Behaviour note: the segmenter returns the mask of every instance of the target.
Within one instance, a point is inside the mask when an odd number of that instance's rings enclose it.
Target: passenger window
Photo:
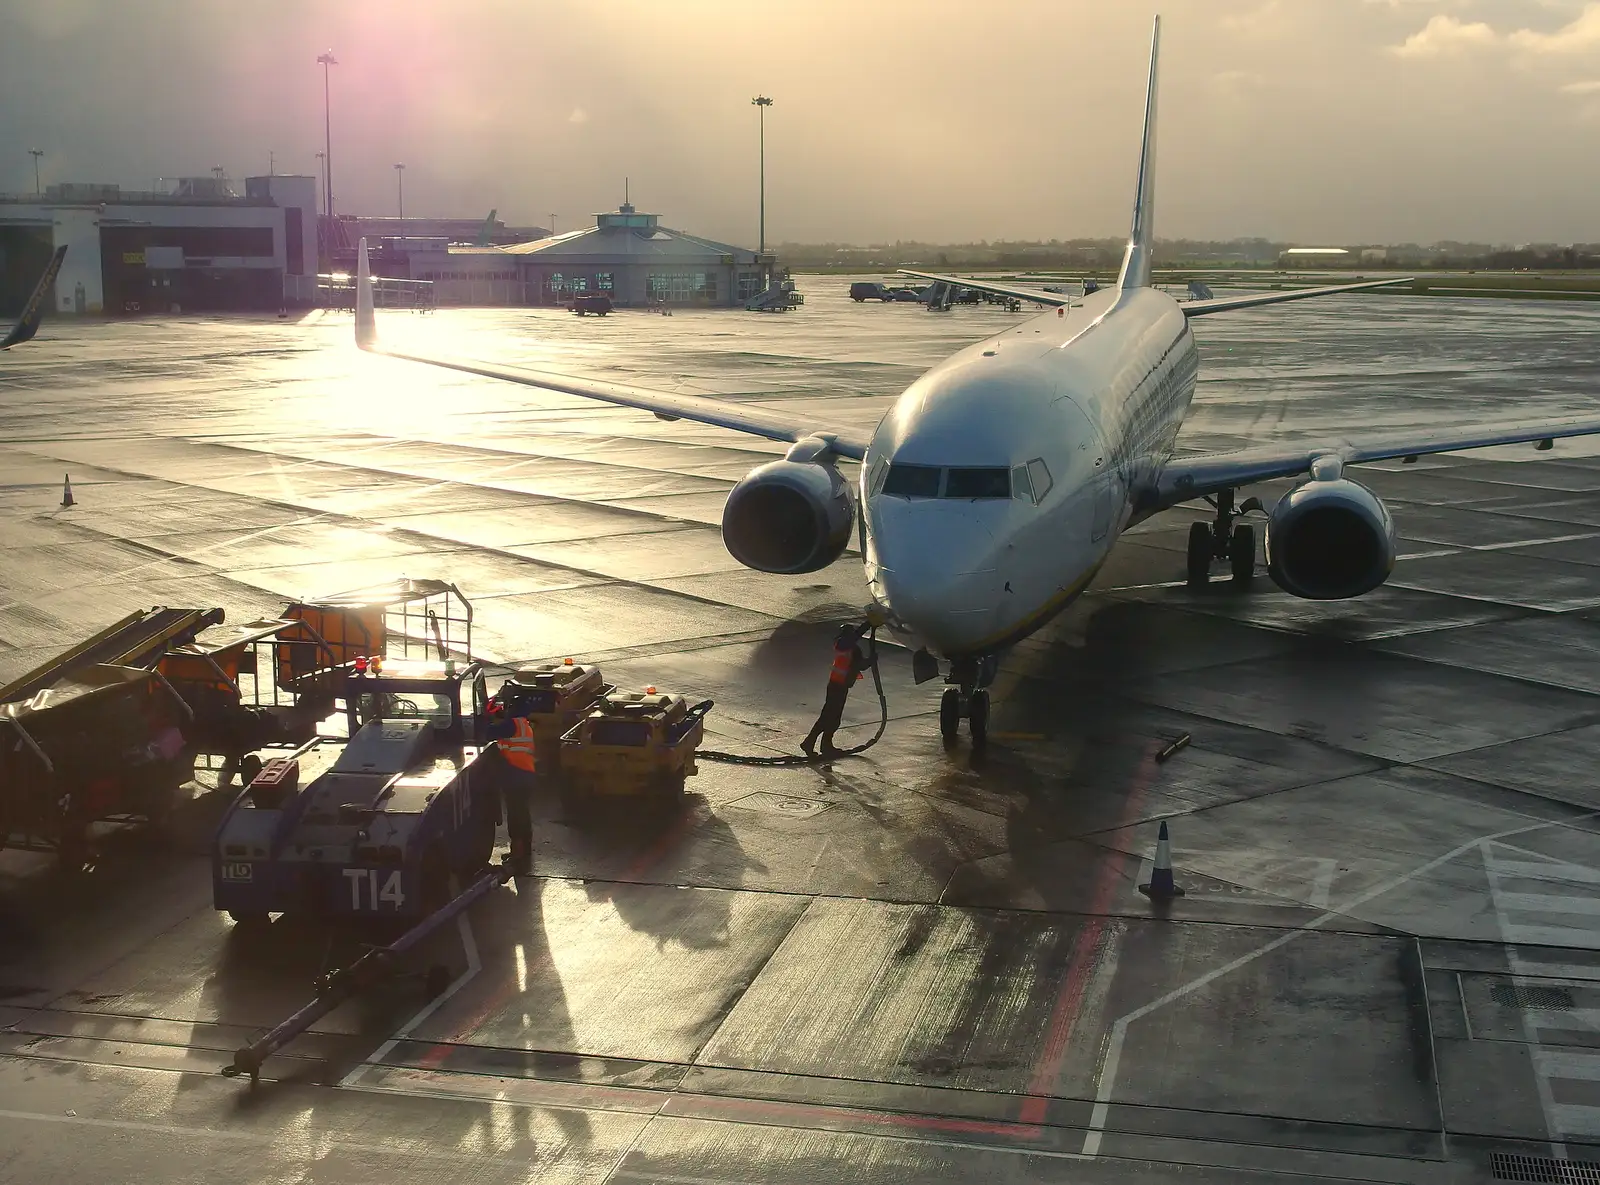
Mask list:
[[[1036,458],[1027,463],[1027,468],[1033,491],[1033,496],[1036,503],[1042,503],[1052,486],[1052,480],[1046,464],[1043,459]]]
[[[946,479],[944,497],[973,499],[984,498],[1004,499],[1010,497],[1009,469],[1004,468],[951,468]]]
[[[883,488],[884,494],[908,497],[938,497],[942,470],[938,467],[894,463],[889,466],[888,475]]]

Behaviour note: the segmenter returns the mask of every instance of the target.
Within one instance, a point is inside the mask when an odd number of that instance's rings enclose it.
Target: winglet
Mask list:
[[[34,288],[19,320],[0,342],[0,350],[31,340],[36,334],[46,307],[54,304],[54,284],[68,248],[64,245],[55,249],[53,256]]]
[[[358,245],[358,265],[355,283],[355,336],[357,345],[365,350],[376,344],[377,337],[373,297],[373,285],[370,273],[367,241],[363,236]]]
[[[1130,236],[1118,280],[1119,290],[1150,286],[1154,235],[1154,184],[1157,107],[1157,87],[1160,20],[1159,14],[1154,20],[1142,145]]]

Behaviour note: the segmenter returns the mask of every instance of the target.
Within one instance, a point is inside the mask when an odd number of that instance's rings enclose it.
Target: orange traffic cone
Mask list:
[[[75,503],[70,482],[70,475],[64,475],[64,486],[61,507],[72,507]]]
[[[1172,869],[1169,833],[1167,824],[1164,820],[1160,825],[1154,865],[1149,882],[1139,886],[1139,891],[1154,900],[1167,900],[1184,895],[1184,890],[1175,884]]]

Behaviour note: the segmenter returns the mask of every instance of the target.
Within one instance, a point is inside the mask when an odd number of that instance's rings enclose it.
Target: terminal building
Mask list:
[[[445,238],[383,238],[372,244],[374,274],[432,282],[435,304],[562,306],[581,293],[607,294],[618,307],[671,306],[739,307],[766,287],[775,257],[661,226],[659,214],[639,212],[626,201],[615,211],[596,214],[594,226],[511,245],[454,245]]]
[[[0,195],[0,316],[18,310],[55,247],[68,247],[56,284],[53,308],[59,313],[104,314],[277,310],[288,305],[307,306],[315,302],[317,266],[316,179],[308,176],[274,175],[246,178],[244,196],[235,195],[224,178],[210,177],[181,179],[169,191],[129,191],[115,185],[69,183],[49,186],[40,194]]]

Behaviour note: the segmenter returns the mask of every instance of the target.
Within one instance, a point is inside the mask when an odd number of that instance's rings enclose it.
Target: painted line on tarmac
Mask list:
[[[481,972],[482,966],[472,929],[466,914],[462,913],[457,919],[459,932],[467,962],[466,969],[436,997],[428,1002],[367,1058],[339,1081],[339,1087],[355,1086],[375,1064],[380,1063],[403,1041],[408,1039],[416,1029]]]
[[[671,827],[640,852],[619,874],[614,884],[634,884],[647,883],[639,880],[681,842],[699,817],[697,808],[692,807],[682,811]],[[502,982],[459,1029],[465,1035],[474,1032],[500,1011],[516,996],[525,992],[530,967],[519,966],[516,975]],[[427,1070],[439,1069],[457,1043],[453,1042],[435,1042],[417,1058],[417,1064]],[[369,1060],[376,1061],[392,1049],[401,1035],[397,1035],[397,1040],[390,1042]],[[535,968],[550,961],[553,953],[548,949],[541,954]],[[600,883],[600,878],[594,878],[586,883]]]
[[[1087,912],[1090,916],[1076,937],[1061,990],[1051,1014],[1039,1058],[1032,1071],[1018,1115],[1023,1123],[1038,1125],[1044,1120],[1050,1101],[1050,1092],[1058,1080],[1073,1035],[1094,981],[1098,980],[1100,996],[1108,990],[1118,962],[1118,944],[1123,924],[1109,917],[1112,895],[1123,877],[1115,863],[1118,854],[1108,851],[1103,859]],[[1155,742],[1150,742],[1142,756],[1126,796],[1119,828],[1136,820],[1156,771]]]
[[[1490,841],[1566,825],[1600,816],[1600,811],[1589,811],[1565,820],[1543,821],[1476,837],[1413,869],[1379,884],[1274,940],[1186,983],[1119,1018],[1113,1026],[1098,1081],[1094,1105],[1082,1150],[1085,1156],[1098,1157],[1128,1028],[1134,1022],[1197,991],[1314,930],[1349,913],[1352,909],[1389,893],[1414,879],[1450,862]]]

